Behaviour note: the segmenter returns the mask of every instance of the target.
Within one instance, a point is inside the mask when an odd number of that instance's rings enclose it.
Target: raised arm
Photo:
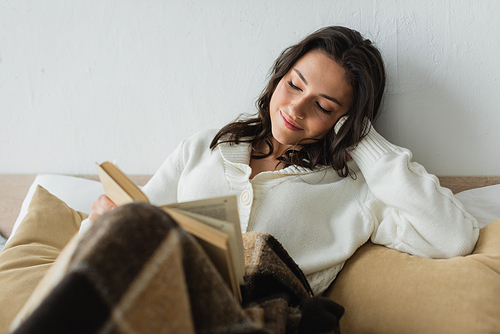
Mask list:
[[[476,219],[466,212],[461,203],[455,199],[451,191],[440,186],[437,177],[428,173],[423,166],[412,161],[412,155],[410,151],[390,143],[371,127],[370,131],[357,147],[349,152],[363,174],[369,189],[366,204],[369,208],[373,216],[375,224],[371,240],[375,243],[380,244],[412,254],[434,258],[448,258],[471,253],[478,238],[479,230]]]

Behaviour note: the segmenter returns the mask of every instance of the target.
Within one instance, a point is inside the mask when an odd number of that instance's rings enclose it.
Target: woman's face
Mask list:
[[[297,61],[288,73],[279,82],[272,96],[270,103],[270,113],[272,128],[272,135],[277,142],[287,147],[296,144],[302,140],[308,139],[300,143],[310,143],[315,139],[322,139],[335,124],[339,118],[346,114],[352,104],[353,91],[345,76],[345,70],[337,63],[320,51],[314,50],[307,53]]]

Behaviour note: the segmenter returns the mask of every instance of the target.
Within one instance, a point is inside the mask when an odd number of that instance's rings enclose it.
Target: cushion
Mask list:
[[[346,308],[346,313],[341,321],[342,333],[443,333],[491,332],[500,328],[499,298],[500,292],[498,276],[500,272],[500,223],[496,221],[483,228],[474,255],[446,260],[433,260],[412,256],[369,243],[359,249],[347,263],[333,287],[325,293]],[[17,233],[13,232],[4,252],[0,253],[0,331],[3,332],[55,258],[62,247],[76,230],[65,235],[52,239],[50,234],[55,230],[61,233],[74,223],[62,224],[56,230],[54,225],[35,229],[35,213],[26,216],[33,196],[33,207],[57,207],[54,211],[63,211],[66,218],[57,219],[58,222],[77,222],[86,215],[75,211],[76,215],[66,214],[72,211],[69,207],[89,213],[91,203],[103,192],[101,182],[66,176],[45,174],[38,175],[23,203],[23,207],[16,223]],[[485,225],[490,217],[498,217],[498,196],[492,196],[491,192],[500,193],[500,185],[466,191],[455,195],[480,222],[481,226]],[[44,212],[41,221],[57,217],[47,217],[47,209],[31,210]],[[40,241],[34,242],[33,238],[23,236],[36,233]],[[40,184],[56,196],[37,189]],[[52,240],[48,246],[44,240],[48,237]],[[494,203],[485,207],[485,201]],[[49,200],[45,204],[42,196]]]
[[[496,333],[500,327],[500,219],[482,228],[478,242],[472,255],[439,260],[413,256],[369,242],[356,251],[353,257],[348,260],[331,288],[326,291],[326,295],[345,307],[345,314],[341,321],[341,330],[342,334],[355,333],[387,334],[394,333]]]
[[[5,332],[13,319],[57,257],[63,248],[78,231],[81,222],[88,215],[74,210],[42,187],[38,185],[35,191],[23,220],[16,231],[0,254],[0,303],[2,311],[0,315],[0,333]]]
[[[10,239],[12,237],[25,216],[34,193],[38,185],[40,185],[54,195],[63,201],[69,206],[78,211],[90,213],[91,204],[102,194],[104,194],[104,190],[100,182],[83,178],[64,175],[48,174],[38,174],[31,186],[22,204],[20,212],[14,224]]]
[[[454,196],[463,204],[467,211],[477,219],[480,227],[484,227],[484,226],[500,217],[500,185],[495,185],[477,188],[463,191]]]

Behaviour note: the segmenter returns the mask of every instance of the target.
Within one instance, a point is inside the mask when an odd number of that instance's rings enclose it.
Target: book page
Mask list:
[[[166,204],[164,207],[175,208],[195,213],[230,222],[236,225],[240,225],[236,196],[227,196],[223,197],[213,198],[208,199],[179,203]],[[240,232],[241,234],[241,227]]]
[[[244,284],[243,280],[244,272],[244,261],[243,244],[241,234],[241,229],[237,204],[237,199],[235,195],[180,203],[175,203],[162,206],[168,208],[179,209],[188,213],[195,214],[197,219],[224,232],[229,236],[231,247],[234,251],[233,257],[235,261],[235,265],[239,279],[240,284]]]
[[[213,227],[222,232],[228,235],[229,248],[232,254],[232,257],[235,261],[235,268],[238,279],[239,285],[244,285],[244,279],[243,281],[245,267],[244,266],[244,254],[239,250],[243,250],[242,239],[237,233],[241,234],[235,229],[235,225],[229,222],[187,211],[183,210],[175,209],[182,213],[200,221],[208,225]]]
[[[234,228],[232,224],[228,222],[224,222],[211,217],[203,216],[178,209],[163,207],[161,208],[167,213],[184,229],[198,239],[199,244],[203,247],[213,263],[231,288],[236,296],[241,300],[240,282],[243,282],[243,272],[240,279],[238,272],[236,260],[235,262],[232,254],[237,254],[237,250],[234,247],[234,240],[232,243],[230,238],[235,239],[231,233],[234,233]],[[206,222],[211,220],[211,224]]]
[[[231,252],[225,251],[219,248],[208,242],[202,238],[197,238],[200,244],[209,256],[212,262],[219,271],[224,280],[227,282],[233,293],[238,299],[241,303],[242,298],[241,291],[239,285],[239,280],[233,279],[232,277],[236,272],[236,268],[233,267],[234,263]]]

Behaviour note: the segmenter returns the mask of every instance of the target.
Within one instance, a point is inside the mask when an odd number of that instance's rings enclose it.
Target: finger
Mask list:
[[[106,212],[112,209],[117,206],[107,197],[108,196],[102,195],[91,205],[91,212],[88,219],[92,221]]]
[[[101,195],[98,200],[100,205],[104,208],[108,210],[113,208],[117,206],[116,205],[109,197],[105,195]]]

